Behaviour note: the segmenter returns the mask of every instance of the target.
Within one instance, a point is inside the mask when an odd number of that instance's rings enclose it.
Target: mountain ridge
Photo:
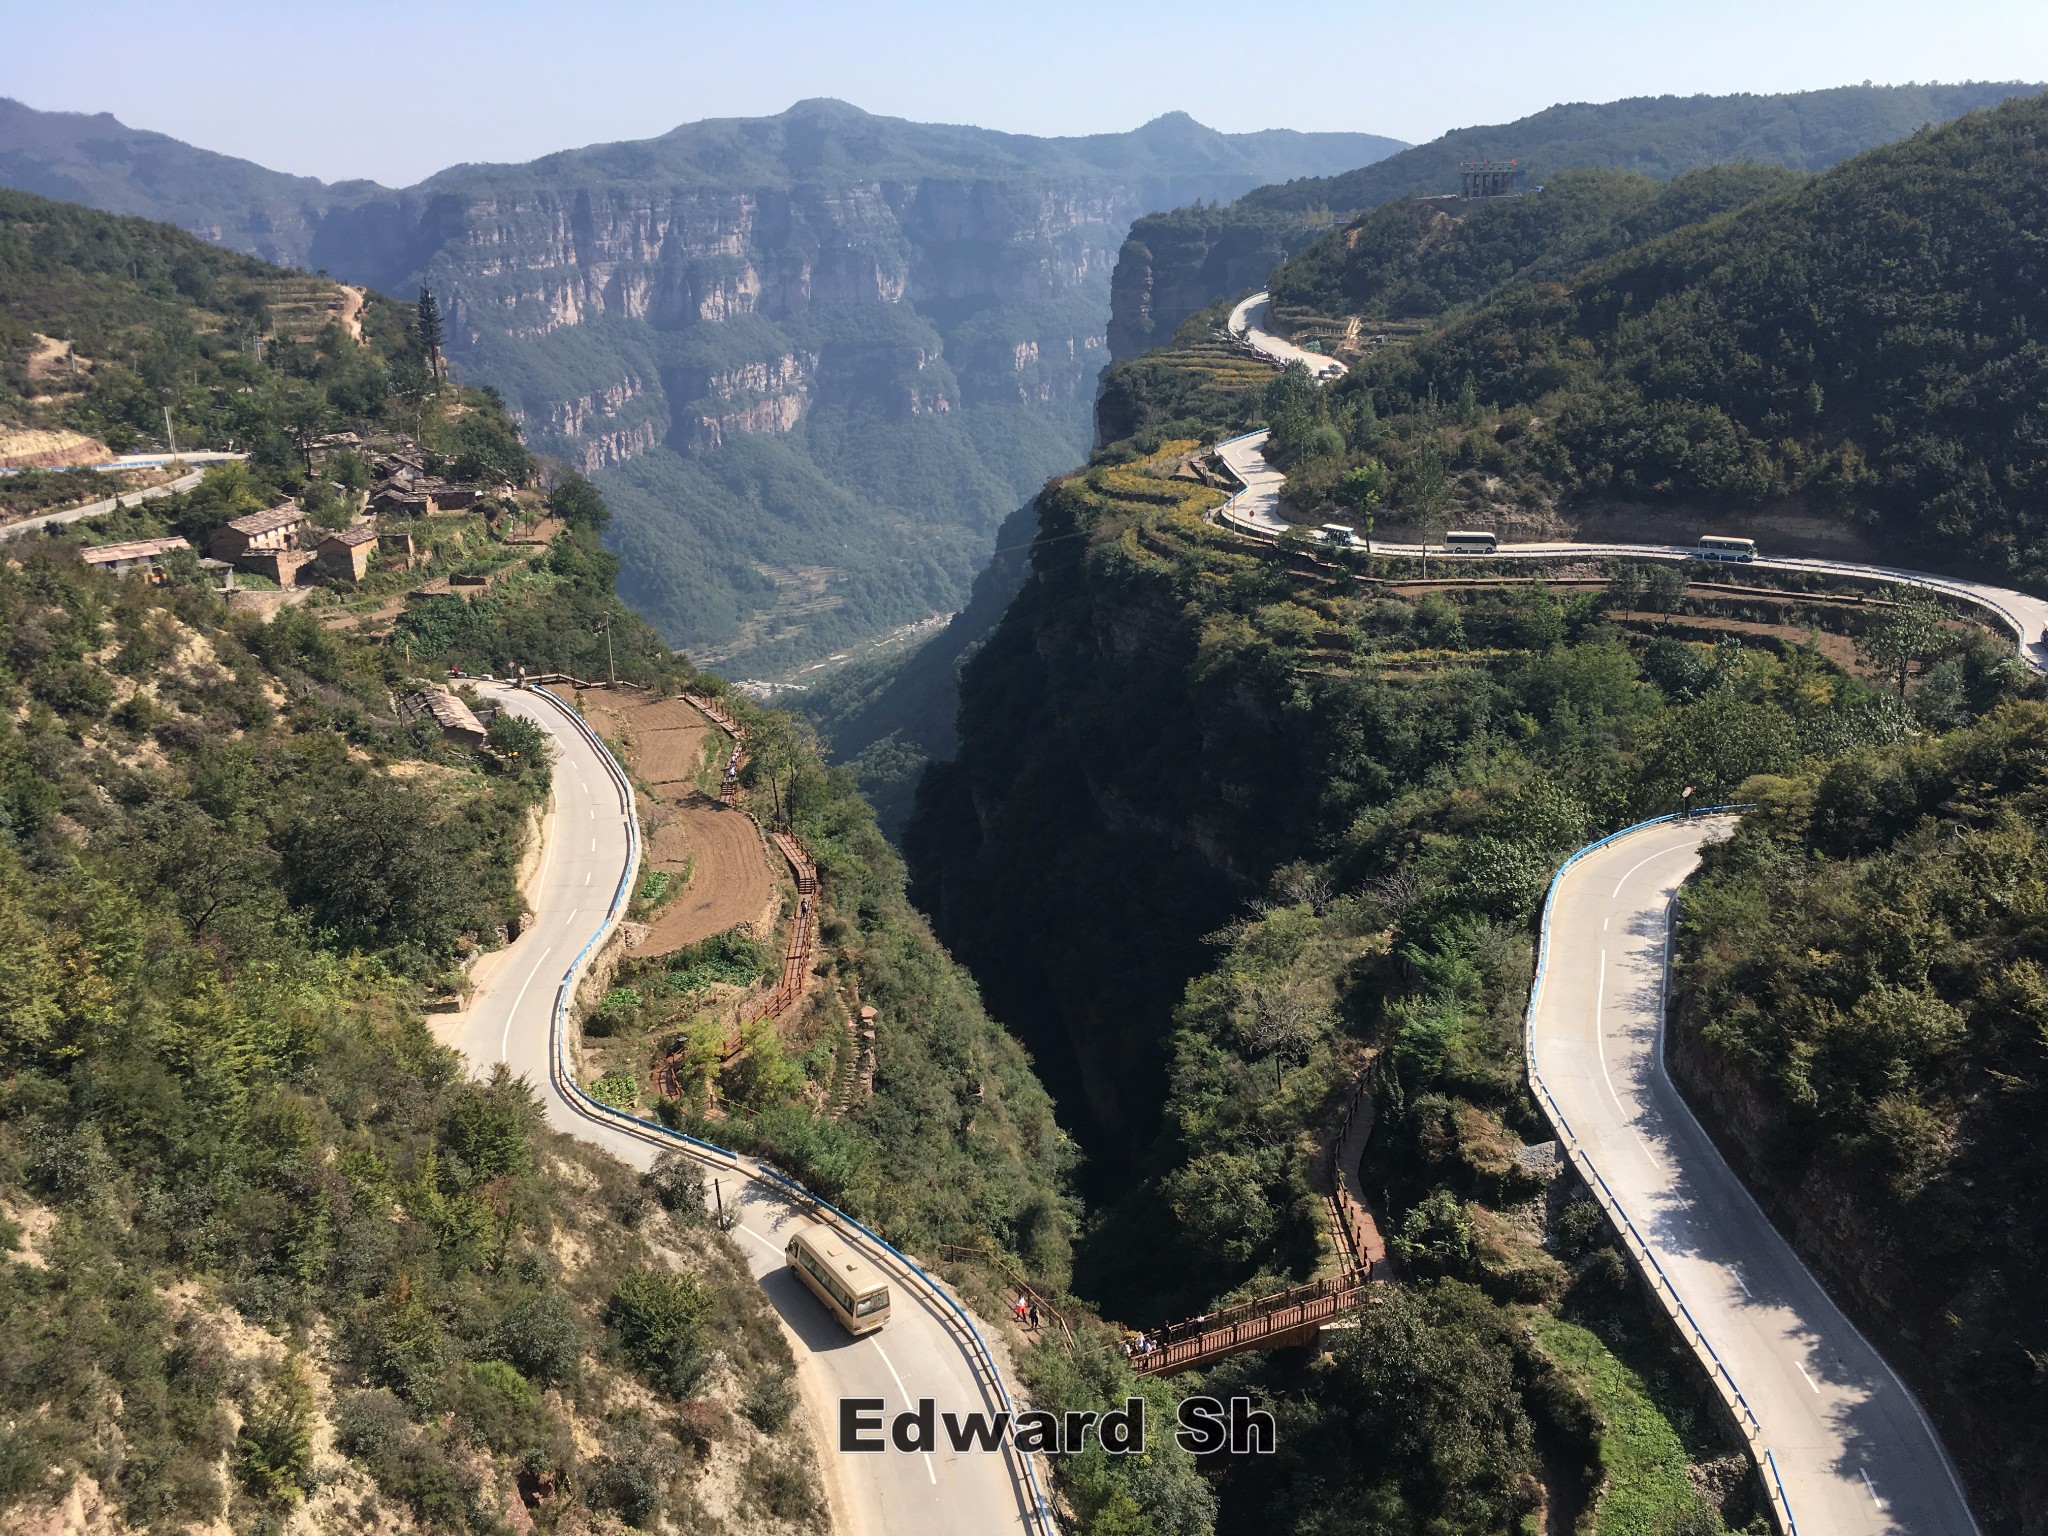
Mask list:
[[[1639,97],[1604,103],[1562,103],[1508,123],[1462,128],[1339,176],[1302,178],[1257,189],[1218,210],[1188,206],[1137,220],[1118,259],[1109,336],[1114,361],[1125,361],[1169,338],[1182,320],[1218,299],[1261,286],[1266,273],[1350,216],[1402,196],[1455,193],[1459,163],[1472,159],[1517,159],[1531,184],[1562,168],[1629,168],[1667,180],[1685,169],[1748,159],[1812,172],[1927,125],[2044,88],[2036,82],[1961,82],[1879,87],[1848,86],[1798,93]]]
[[[808,101],[774,118],[705,120],[655,139],[569,150],[523,165],[450,168],[407,190],[290,181],[98,120],[31,118],[18,106],[0,114],[0,179],[66,179],[60,195],[208,229],[217,240],[394,293],[432,286],[447,320],[447,357],[468,380],[497,387],[534,447],[604,480],[627,595],[669,639],[742,675],[770,675],[854,641],[960,606],[1003,517],[1086,450],[1114,252],[1134,216],[1192,198],[1230,197],[1283,173],[1346,168],[1399,142],[1367,135],[1219,134],[1184,116],[1159,118],[1134,133],[1056,140],[882,118],[838,102]],[[218,171],[233,194],[207,207],[197,192]],[[176,207],[134,205],[154,179]],[[28,124],[55,143],[25,160]]]

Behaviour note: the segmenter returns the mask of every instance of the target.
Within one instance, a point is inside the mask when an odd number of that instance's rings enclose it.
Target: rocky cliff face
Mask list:
[[[500,384],[540,448],[591,472],[663,442],[683,453],[719,448],[736,433],[788,433],[803,417],[820,368],[859,375],[927,374],[914,384],[891,382],[879,404],[894,414],[947,411],[965,402],[1041,403],[1086,398],[1104,359],[1107,278],[1126,227],[1145,207],[1141,185],[934,179],[908,184],[875,182],[841,189],[558,189],[517,197],[399,197],[333,215],[313,248],[322,264],[403,293],[424,280],[441,294],[456,365]],[[707,344],[727,354],[723,362],[644,371],[626,339],[637,329],[667,338],[749,317],[774,323]],[[861,357],[877,319],[849,311],[902,308],[938,330],[924,356]],[[926,370],[943,358],[954,378],[942,384]]]
[[[73,196],[206,229],[211,236],[410,298],[424,282],[441,298],[455,368],[500,390],[538,450],[600,477],[613,502],[624,593],[677,642],[740,673],[770,673],[868,635],[959,606],[1003,516],[1086,450],[1094,379],[1105,362],[1110,270],[1133,218],[1192,199],[1229,198],[1269,180],[1350,169],[1398,146],[1368,134],[1220,134],[1175,114],[1127,134],[1049,140],[875,117],[839,103],[814,100],[773,118],[692,123],[658,139],[562,152],[524,166],[457,166],[407,190],[301,181],[100,120],[0,106],[0,185],[39,177]],[[204,195],[213,184],[233,190],[219,207]]]

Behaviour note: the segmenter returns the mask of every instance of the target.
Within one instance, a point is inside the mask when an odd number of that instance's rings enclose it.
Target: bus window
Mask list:
[[[1333,524],[1321,525],[1320,531],[1324,542],[1332,546],[1349,547],[1355,542],[1355,532],[1351,525]]]
[[[1467,531],[1451,530],[1444,535],[1444,546],[1449,550],[1462,552],[1491,553],[1498,547],[1498,535],[1489,531]]]

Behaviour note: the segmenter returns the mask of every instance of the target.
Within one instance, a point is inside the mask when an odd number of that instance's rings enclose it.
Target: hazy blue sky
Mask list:
[[[837,96],[875,113],[1044,134],[1122,130],[1177,107],[1227,131],[1275,126],[1372,131],[1420,142],[1455,126],[1512,119],[1556,102],[1643,94],[1791,90],[1872,81],[2048,78],[2048,2],[1949,0],[1944,3],[1614,0],[1221,3],[1217,0],[1040,0],[868,3],[762,0],[560,4],[523,0],[189,3],[167,0],[0,0],[0,92],[39,108],[111,112],[124,121],[295,173],[406,184],[458,160],[525,160],[561,147],[653,135],[698,117],[771,114],[806,96]]]

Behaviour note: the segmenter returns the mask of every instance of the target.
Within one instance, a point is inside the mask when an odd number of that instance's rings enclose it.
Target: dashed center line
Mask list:
[[[1815,1395],[1819,1395],[1820,1389],[1814,1380],[1799,1362],[1795,1361],[1795,1367]]]
[[[1875,1507],[1881,1511],[1885,1510],[1885,1502],[1877,1493],[1868,1472],[1859,1467],[1859,1475],[1863,1480]]]

